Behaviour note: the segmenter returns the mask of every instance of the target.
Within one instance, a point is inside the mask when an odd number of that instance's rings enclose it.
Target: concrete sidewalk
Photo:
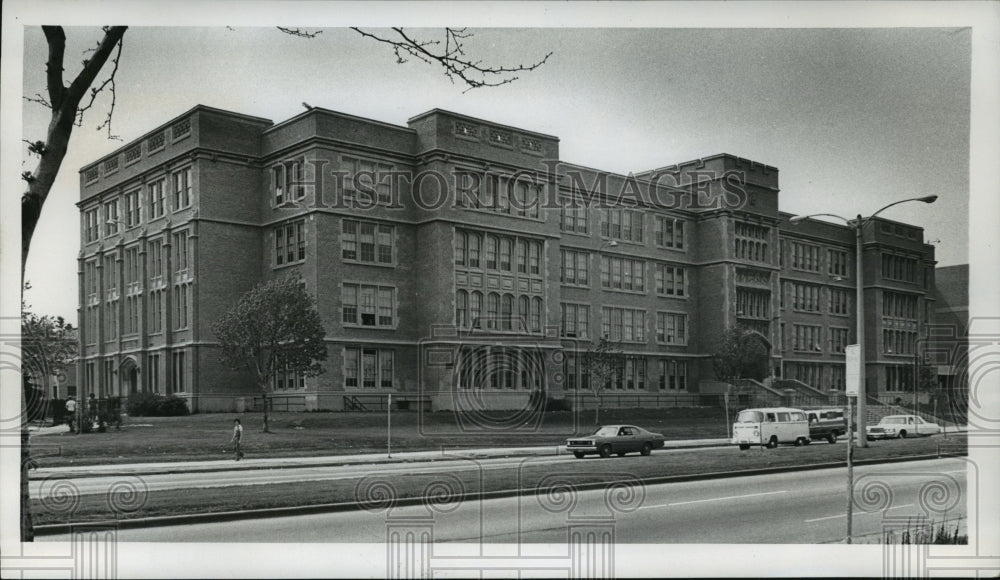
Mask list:
[[[91,465],[52,467],[40,467],[30,472],[31,479],[42,479],[48,477],[72,478],[79,477],[97,477],[121,475],[141,475],[208,472],[240,470],[299,468],[331,466],[440,461],[496,458],[570,455],[564,444],[550,446],[498,448],[453,448],[430,451],[412,451],[392,453],[391,457],[384,453],[377,453],[312,457],[280,457],[258,458],[249,457],[237,462],[231,459],[198,461]],[[678,449],[729,446],[729,439],[717,439],[665,441],[664,449]]]

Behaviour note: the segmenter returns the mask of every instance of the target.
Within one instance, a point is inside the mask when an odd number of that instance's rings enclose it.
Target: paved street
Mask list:
[[[832,469],[647,486],[632,498],[596,490],[549,496],[528,496],[451,504],[430,512],[425,506],[410,506],[379,512],[359,511],[178,526],[121,530],[120,541],[168,541],[201,542],[225,541],[254,542],[385,542],[388,524],[416,519],[430,523],[435,542],[482,543],[566,543],[568,525],[598,518],[613,523],[616,543],[810,543],[833,542],[843,538],[846,527],[846,469]],[[966,461],[954,458],[921,461],[856,467],[856,501],[864,489],[869,503],[856,508],[854,518],[855,534],[878,532],[883,515],[897,517],[925,515],[940,520],[943,514],[924,509],[947,510],[948,518],[966,514]],[[554,461],[552,473],[557,475],[560,458],[537,458],[532,461]],[[43,536],[40,541],[65,540],[66,536]],[[412,472],[413,465],[401,467]],[[512,460],[496,460],[496,465]],[[619,507],[612,513],[608,505]]]

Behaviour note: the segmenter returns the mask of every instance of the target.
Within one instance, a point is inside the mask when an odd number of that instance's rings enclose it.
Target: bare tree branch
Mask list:
[[[104,121],[96,129],[101,130],[107,127],[108,139],[121,141],[120,137],[111,133],[111,124],[116,104],[116,76],[123,47],[123,37],[118,41],[116,54],[111,61],[113,65],[110,75],[99,86],[90,89],[90,100],[86,105],[78,108],[76,115],[76,126],[81,126],[82,124],[84,113],[92,107],[97,96],[106,88],[110,86],[111,102]]]
[[[46,67],[47,87],[49,108],[56,109],[61,107],[66,91],[63,81],[63,63],[65,48],[65,33],[61,26],[44,26],[43,31],[46,37],[49,51]]]
[[[511,83],[519,78],[517,73],[535,70],[546,62],[553,53],[549,52],[540,60],[532,64],[520,64],[513,66],[484,65],[482,60],[474,60],[465,53],[465,41],[475,36],[464,28],[445,28],[445,40],[421,40],[410,36],[401,28],[391,28],[399,38],[387,38],[352,26],[353,30],[362,36],[389,45],[393,50],[399,64],[407,62],[407,56],[416,58],[428,64],[439,63],[444,69],[444,74],[453,82],[457,79],[468,86],[464,92],[481,87],[493,87]]]
[[[282,32],[289,35],[306,38],[314,38],[323,32],[322,30],[318,30],[314,32],[310,32],[297,28],[290,28],[278,26],[277,29]]]

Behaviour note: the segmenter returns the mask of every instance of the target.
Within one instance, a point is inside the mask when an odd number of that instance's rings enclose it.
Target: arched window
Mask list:
[[[541,320],[542,300],[538,297],[534,297],[531,302],[530,323],[530,330],[533,332],[541,332]]]
[[[502,298],[502,308],[501,313],[502,317],[501,322],[501,328],[504,330],[512,330],[513,308],[514,299],[512,294],[504,294]]]
[[[466,261],[467,240],[467,236],[464,232],[456,231],[455,236],[455,265],[465,265]]]
[[[495,293],[489,293],[487,297],[487,328],[497,328],[497,323],[499,315],[499,294]]]
[[[521,295],[518,299],[518,315],[519,323],[518,330],[522,332],[526,331],[529,327],[529,320],[530,316],[529,311],[529,297],[525,295]]]
[[[459,328],[468,328],[468,293],[464,290],[459,290],[456,294],[456,326]]]
[[[477,234],[469,234],[468,255],[468,267],[480,268],[481,236]]]
[[[480,328],[483,326],[481,322],[481,315],[483,298],[481,293],[477,291],[473,291],[471,294],[470,307],[470,320],[472,328]]]

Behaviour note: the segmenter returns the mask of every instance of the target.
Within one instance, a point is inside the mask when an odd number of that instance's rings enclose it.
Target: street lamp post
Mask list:
[[[836,214],[824,213],[790,217],[789,223],[796,224],[808,218],[822,216],[834,217],[843,221],[849,226],[854,228],[856,233],[856,326],[857,342],[859,354],[859,376],[857,413],[858,417],[857,426],[857,432],[861,447],[868,447],[866,432],[866,385],[864,331],[864,294],[863,271],[863,233],[864,227],[882,212],[891,207],[905,202],[918,201],[925,203],[933,203],[938,199],[937,195],[909,198],[891,203],[878,210],[864,219],[859,213],[853,221]],[[848,435],[853,438],[853,433]]]

